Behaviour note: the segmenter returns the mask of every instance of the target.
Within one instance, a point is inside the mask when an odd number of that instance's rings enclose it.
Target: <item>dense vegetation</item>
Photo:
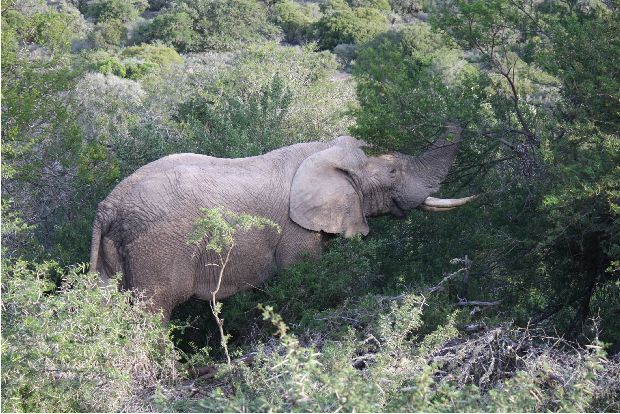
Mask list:
[[[620,411],[620,3],[592,1],[449,0],[434,2],[407,0],[330,0],[300,3],[290,0],[68,0],[55,2],[2,0],[2,411]],[[251,360],[227,365],[211,310],[205,304],[189,303],[178,309],[171,327],[162,327],[137,294],[100,287],[82,263],[88,260],[92,222],[98,202],[123,178],[150,161],[174,152],[194,152],[223,157],[253,156],[292,143],[329,139],[348,132],[373,145],[372,151],[418,153],[449,120],[463,124],[465,140],[441,193],[445,196],[481,195],[475,203],[449,213],[412,212],[405,220],[371,219],[371,234],[365,238],[334,238],[320,262],[304,261],[256,289],[224,301],[221,311],[232,360],[253,352]],[[185,369],[206,364],[219,366],[217,376],[192,377]]]

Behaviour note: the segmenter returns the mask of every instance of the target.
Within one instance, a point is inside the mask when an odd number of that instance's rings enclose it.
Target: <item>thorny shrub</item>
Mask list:
[[[240,411],[313,412],[362,411],[370,412],[453,411],[580,411],[617,409],[618,382],[612,380],[620,375],[620,361],[606,359],[602,346],[596,341],[583,347],[530,330],[504,325],[469,334],[459,332],[454,314],[445,323],[429,335],[421,335],[426,299],[421,295],[407,293],[394,297],[369,295],[347,304],[347,313],[335,309],[331,316],[334,330],[338,324],[342,334],[316,337],[293,334],[272,307],[261,307],[264,318],[274,323],[277,338],[254,346],[255,354],[244,362],[221,368],[214,380],[199,379],[191,383],[192,399],[182,393],[162,399],[160,410],[231,412]]]
[[[84,265],[72,268],[64,275],[62,285],[57,289],[48,274],[60,271],[54,263],[35,265],[21,261],[3,268],[2,291],[2,412],[152,411],[152,396],[155,387],[173,384],[177,378],[176,366],[177,356],[158,315],[148,313],[145,301],[139,295],[118,291],[116,286],[101,287],[96,274],[86,274]]]

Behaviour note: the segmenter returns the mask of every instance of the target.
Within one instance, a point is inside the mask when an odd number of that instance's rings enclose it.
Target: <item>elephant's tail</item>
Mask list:
[[[120,256],[116,247],[112,241],[107,235],[108,232],[111,227],[111,220],[107,219],[108,215],[98,212],[93,224],[93,231],[91,243],[90,266],[90,271],[99,273],[100,278],[102,285],[108,285],[113,275],[123,270],[120,260]]]

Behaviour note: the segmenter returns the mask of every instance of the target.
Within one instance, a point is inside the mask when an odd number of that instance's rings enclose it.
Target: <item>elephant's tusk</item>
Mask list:
[[[427,197],[422,204],[424,206],[439,208],[444,209],[448,209],[458,207],[463,205],[477,198],[477,194],[472,196],[456,199],[443,199],[431,197]]]
[[[439,207],[434,207],[423,204],[422,204],[417,207],[420,210],[430,212],[437,212],[448,211],[453,209],[456,207],[447,207],[443,208]]]

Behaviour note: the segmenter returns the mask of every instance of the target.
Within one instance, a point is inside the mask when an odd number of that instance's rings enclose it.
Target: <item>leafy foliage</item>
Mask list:
[[[180,112],[190,128],[196,131],[197,136],[204,136],[204,130],[208,129],[205,145],[213,153],[231,157],[246,156],[260,154],[279,147],[285,143],[287,138],[284,132],[283,125],[286,116],[291,104],[292,98],[290,91],[286,89],[283,80],[276,74],[271,82],[256,92],[249,95],[241,103],[236,95],[232,94],[226,97],[218,106],[212,105],[208,98],[202,97],[195,98],[180,107]]]
[[[156,40],[161,41],[181,52],[185,52],[193,50],[197,41],[198,33],[193,30],[193,22],[192,17],[188,12],[182,11],[167,11],[164,13],[160,14],[148,25],[140,29],[140,35],[144,40],[151,41]]]
[[[324,311],[338,306],[349,299],[364,295],[383,282],[377,274],[380,264],[377,243],[365,241],[358,238],[348,241],[338,239],[334,240],[319,262],[307,259],[276,275],[260,290],[243,292],[227,300],[224,309],[224,318],[229,321],[234,338],[247,338],[250,332],[256,332],[265,328],[257,321],[248,324],[248,315],[258,316],[254,311],[257,303],[262,303],[280,310],[283,317],[302,331],[309,329],[320,330],[329,326],[319,314]],[[245,344],[240,340],[239,344]]]
[[[327,49],[331,49],[342,43],[363,43],[371,39],[379,33],[387,29],[387,18],[378,10],[371,7],[360,7],[352,8],[347,4],[345,0],[329,0],[321,4],[321,11],[323,15],[317,23],[317,29],[321,47]]]
[[[221,344],[225,353],[228,365],[232,365],[228,347],[229,335],[225,334],[223,326],[224,321],[220,316],[222,309],[222,303],[216,300],[233,250],[235,246],[235,240],[244,234],[238,234],[254,230],[262,230],[266,227],[270,227],[280,234],[282,229],[274,222],[266,218],[242,213],[238,213],[220,208],[201,209],[202,216],[197,219],[187,240],[188,244],[202,245],[206,239],[205,254],[212,251],[216,253],[220,260],[213,263],[207,263],[208,266],[217,266],[219,270],[215,288],[211,292],[210,308],[220,331]]]
[[[114,48],[123,45],[128,33],[127,29],[123,22],[119,19],[110,19],[97,24],[94,30],[90,33],[89,40],[94,49],[101,49],[105,50]]]
[[[536,8],[532,5],[520,7],[510,2],[449,2],[437,11],[433,24],[444,31],[433,32],[422,24],[381,36],[360,49],[354,74],[358,79],[360,106],[354,131],[362,138],[382,148],[394,148],[413,153],[425,145],[440,125],[454,119],[467,127],[464,136],[468,138],[445,191],[486,192],[485,208],[467,212],[467,217],[435,218],[432,225],[419,217],[411,216],[411,226],[401,230],[389,227],[388,235],[398,238],[388,253],[394,263],[414,251],[406,270],[412,280],[419,280],[428,270],[437,269],[436,254],[446,243],[438,237],[424,237],[427,248],[408,234],[445,234],[446,228],[462,236],[448,248],[452,257],[470,254],[477,264],[476,274],[485,276],[483,290],[493,297],[504,297],[521,323],[525,323],[534,313],[538,322],[552,320],[574,334],[582,329],[585,320],[597,311],[591,300],[596,289],[612,290],[617,276],[613,259],[617,243],[617,181],[608,177],[617,174],[618,150],[616,137],[606,132],[611,125],[596,127],[597,120],[574,106],[573,92],[563,86],[564,76],[575,76],[559,69],[550,50],[563,50],[552,33],[566,33],[557,19],[567,10]],[[594,19],[602,25],[611,9],[587,11],[573,10],[575,18]],[[604,328],[605,338],[615,338],[618,332],[614,322]],[[557,68],[553,73],[542,72],[539,67]],[[583,30],[601,30],[585,24]],[[549,30],[549,36],[540,36],[543,30]]]
[[[145,76],[163,68],[167,68],[172,65],[183,63],[183,59],[174,49],[160,45],[142,45],[124,48],[120,56],[116,56],[104,51],[98,51],[91,54],[88,58],[90,68],[95,71],[104,74],[112,74],[118,77],[136,80],[144,78]]]
[[[93,19],[97,23],[89,35],[89,41],[91,46],[96,49],[111,49],[127,43],[130,33],[130,25],[137,20],[142,12],[147,8],[148,4],[146,0],[134,0],[130,1],[114,0],[95,0],[87,2],[80,2],[78,3],[86,17]]]
[[[131,298],[131,292],[118,292],[115,286],[100,287],[97,275],[85,274],[83,266],[74,268],[65,273],[53,262],[34,265],[19,261],[8,266],[3,265],[2,300],[3,347],[2,352],[2,410],[17,412],[48,411],[108,411],[148,409],[148,402],[142,400],[143,393],[150,387],[172,383],[175,379],[175,353],[158,316],[149,312],[145,302],[138,298]],[[57,292],[49,276],[56,272],[62,273],[63,283]]]
[[[620,55],[620,45],[617,3],[615,8],[596,6],[589,12],[578,9],[571,12],[562,10],[543,16],[550,31],[551,48],[537,51],[542,55],[536,60],[550,72],[557,75],[562,81],[563,95],[567,101],[565,109],[567,118],[578,119],[582,117],[588,119],[605,133],[618,133],[618,114],[620,110],[619,88],[620,80],[617,75],[612,75],[614,58]]]
[[[183,63],[183,58],[177,53],[175,49],[161,45],[155,44],[141,44],[143,45],[127,47],[121,51],[121,56],[125,58],[133,58],[154,63],[162,67]]]
[[[364,321],[353,328],[345,318],[336,323],[343,327],[349,326],[349,332],[338,338],[305,344],[291,331],[271,306],[259,306],[265,319],[270,320],[276,328],[279,339],[259,346],[251,367],[242,364],[221,372],[217,380],[205,388],[206,396],[198,401],[167,401],[162,408],[168,411],[207,411],[211,412],[248,411],[326,412],[343,411],[393,412],[428,411],[502,411],[587,410],[596,393],[612,396],[613,388],[600,387],[597,378],[617,374],[617,366],[607,364],[599,345],[592,345],[589,350],[564,350],[552,343],[535,343],[532,333],[502,327],[478,335],[468,342],[459,339],[453,321],[449,321],[432,336],[419,337],[425,300],[422,296],[405,293],[397,298],[366,298],[358,304],[356,315],[361,315]],[[495,358],[493,351],[481,351],[498,345],[506,340],[518,348],[527,343],[530,350],[520,355],[517,371],[509,378],[498,379],[498,386],[487,393],[471,379],[466,386],[457,387],[454,382],[442,377],[443,370],[459,375],[458,368],[453,371],[449,364],[471,357],[467,362],[477,369],[489,368],[485,357]],[[464,351],[469,343],[481,343],[479,354]],[[511,363],[510,356],[501,355],[496,363],[505,367]]]
[[[285,0],[275,5],[275,22],[282,28],[284,35],[284,39],[291,44],[300,44],[314,38],[315,24],[318,19],[316,16],[316,10],[313,10],[310,3],[302,5],[291,0]]]
[[[426,146],[430,137],[437,136],[440,131],[438,127],[452,120],[458,120],[464,124],[476,122],[483,113],[484,96],[483,91],[489,81],[473,66],[465,61],[463,55],[446,39],[439,34],[433,33],[427,25],[419,24],[383,34],[359,49],[354,72],[357,82],[357,94],[360,105],[356,113],[357,122],[352,131],[384,149],[393,149],[411,153],[417,153]]]
[[[234,50],[247,44],[276,39],[279,34],[279,30],[268,21],[266,9],[263,4],[255,0],[228,0],[222,1],[204,0],[194,1],[185,0],[174,3],[155,19],[145,30],[144,36],[147,41],[158,40],[176,47],[180,52],[191,52],[209,50],[223,51]]]
[[[312,47],[283,49],[272,44],[250,49],[238,55],[230,67],[218,74],[217,80],[204,91],[180,105],[178,118],[188,131],[207,153],[219,156],[234,157],[257,155],[279,147],[297,142],[325,139],[344,130],[350,122],[345,113],[347,103],[352,99],[350,85],[344,82],[335,82],[330,79],[337,65],[332,56],[323,52],[315,52]]]
[[[536,320],[545,320],[553,315],[567,328],[575,332],[580,330],[586,318],[597,311],[591,307],[591,297],[598,288],[604,289],[618,277],[612,263],[616,248],[618,219],[616,206],[617,180],[609,179],[610,175],[617,175],[618,152],[617,137],[608,133],[609,129],[618,130],[618,123],[597,127],[598,117],[580,109],[581,104],[569,86],[576,72],[559,69],[565,65],[563,35],[576,19],[597,24],[583,24],[579,36],[594,36],[604,26],[613,32],[610,16],[619,13],[615,8],[572,9],[537,7],[530,5],[518,6],[502,1],[494,3],[478,2],[465,3],[455,2],[451,8],[439,14],[436,24],[440,25],[458,42],[477,51],[482,63],[503,82],[509,97],[503,113],[497,113],[496,117],[508,137],[516,135],[507,145],[519,159],[521,173],[527,176],[545,173],[539,180],[527,180],[530,201],[522,207],[537,217],[535,222],[513,230],[516,238],[528,237],[530,241],[522,244],[523,254],[530,257],[520,283],[524,289],[536,289],[542,298],[563,298],[538,305],[544,308]],[[596,59],[582,54],[574,57],[571,67],[584,69],[583,79],[597,79],[597,72],[591,73],[587,63],[579,64],[580,59]],[[607,67],[604,59],[616,59],[618,38],[610,36],[609,56],[598,58],[597,68]],[[550,81],[563,84],[556,95],[544,85]],[[608,86],[593,82],[590,90],[604,91]],[[532,83],[544,94],[542,99],[533,96]],[[552,74],[543,74],[535,68],[536,64],[549,69]],[[604,329],[611,338],[617,335],[617,329]],[[536,237],[542,230],[545,238]]]
[[[95,19],[99,22],[114,20],[118,20],[124,23],[130,21],[135,20],[146,8],[148,4],[145,0],[121,1],[123,0],[95,0],[87,3],[85,9],[85,15]]]
[[[201,209],[202,215],[195,223],[192,232],[188,237],[188,243],[193,244],[200,243],[206,238],[207,242],[206,249],[211,250],[219,254],[226,252],[233,248],[236,237],[241,237],[236,233],[241,232],[246,232],[253,229],[260,230],[270,226],[280,234],[281,228],[273,221],[263,217],[254,216],[243,213],[239,214],[231,211],[225,211],[221,208]]]

